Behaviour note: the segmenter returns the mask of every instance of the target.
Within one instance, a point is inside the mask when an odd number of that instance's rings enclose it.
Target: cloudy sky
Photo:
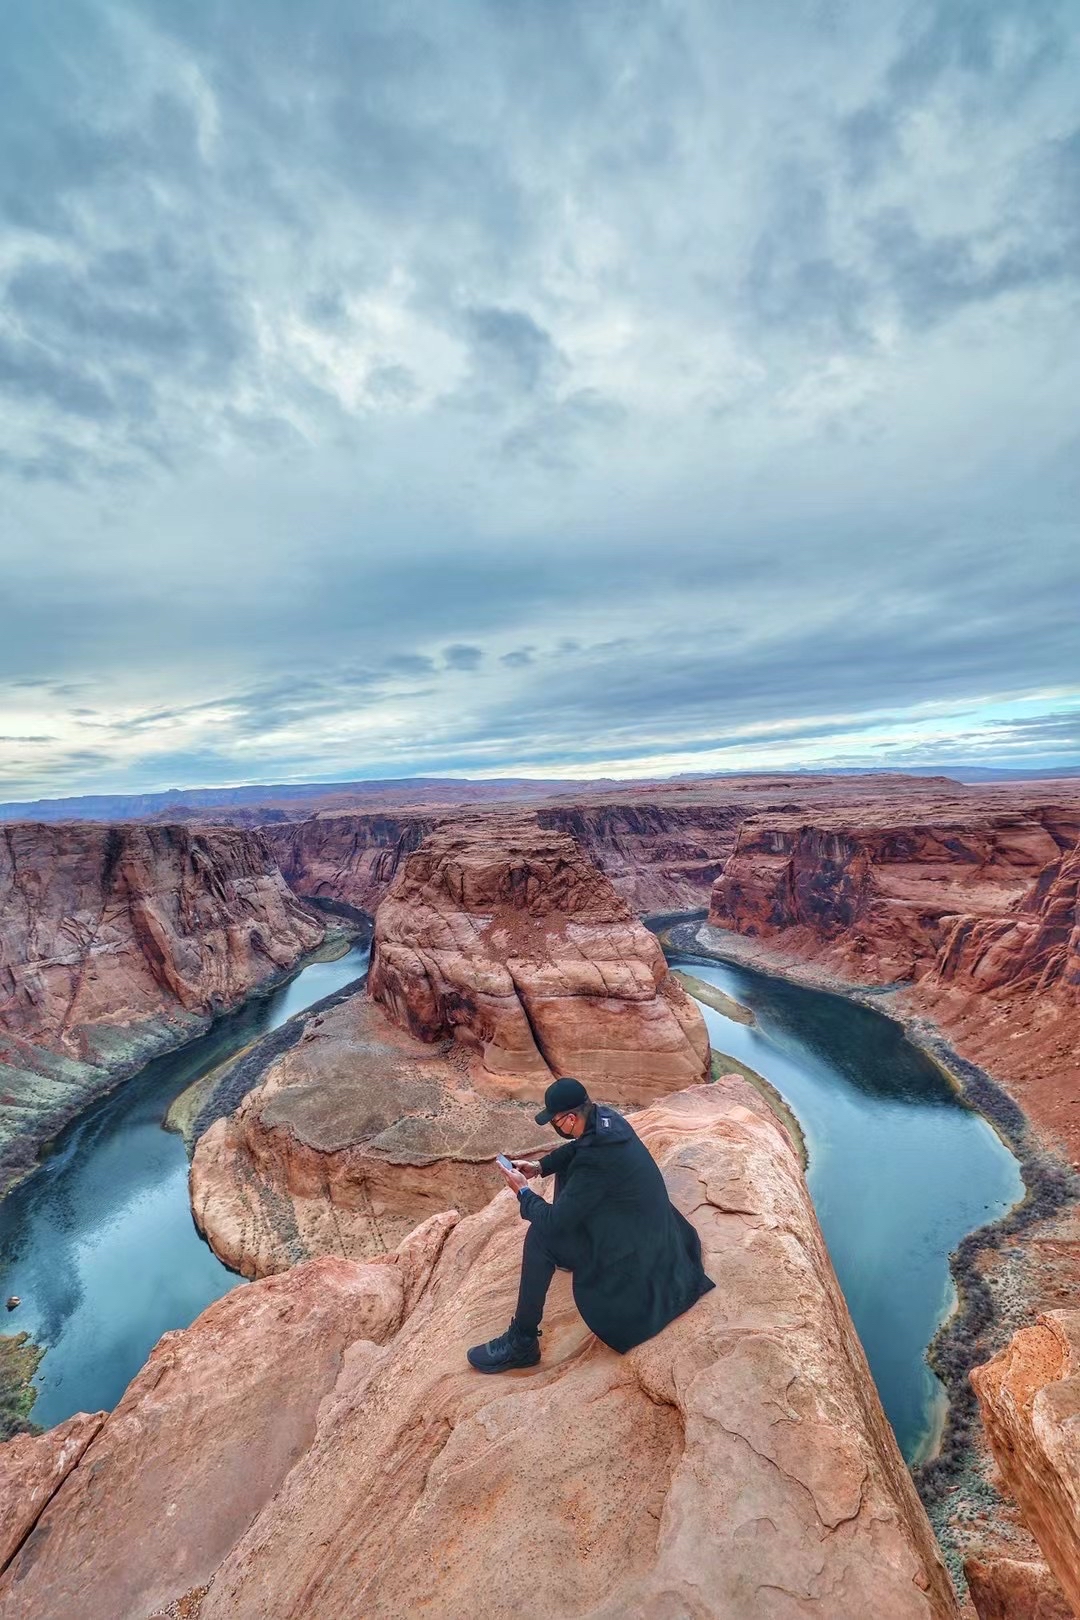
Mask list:
[[[574,775],[941,761],[1065,764],[1080,760],[1080,15],[1073,0],[877,0],[396,0],[7,0],[0,26],[0,797],[254,781],[445,773]]]

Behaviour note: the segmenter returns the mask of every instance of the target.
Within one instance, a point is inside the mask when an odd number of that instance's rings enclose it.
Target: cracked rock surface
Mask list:
[[[1074,1609],[1080,1614],[1080,1311],[1050,1311],[1039,1315],[1034,1325],[1021,1330],[992,1361],[974,1370],[971,1376],[980,1404],[984,1426],[1005,1486],[1018,1503],[1024,1522],[1037,1540],[1051,1571]]]
[[[464,1348],[503,1329],[511,1312],[524,1228],[506,1191],[470,1217],[435,1216],[393,1253],[371,1263],[321,1259],[226,1295],[185,1332],[167,1336],[54,1496],[0,1583],[0,1612],[34,1620],[75,1612],[141,1620],[157,1608],[210,1620],[510,1616],[528,1612],[602,1620],[692,1616],[699,1620],[944,1620],[958,1612],[928,1524],[883,1414],[837,1283],[790,1143],[759,1097],[738,1078],[667,1097],[635,1118],[679,1205],[697,1225],[714,1290],[654,1339],[621,1357],[592,1338],[573,1309],[564,1275],[550,1295],[538,1370],[484,1378],[466,1366]]]

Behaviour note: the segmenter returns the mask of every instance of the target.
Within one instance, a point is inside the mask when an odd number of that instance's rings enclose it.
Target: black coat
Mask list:
[[[714,1286],[702,1269],[700,1241],[696,1230],[670,1202],[660,1168],[625,1118],[608,1107],[593,1105],[584,1135],[547,1155],[539,1162],[543,1175],[556,1174],[556,1200],[551,1206],[529,1189],[519,1195],[520,1214],[537,1228],[557,1261],[572,1271],[575,1304],[590,1329],[609,1346],[623,1353],[655,1335]]]

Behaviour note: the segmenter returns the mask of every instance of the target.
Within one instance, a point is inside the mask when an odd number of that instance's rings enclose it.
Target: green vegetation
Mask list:
[[[798,1119],[780,1093],[762,1076],[739,1060],[712,1048],[711,1061],[711,1078],[714,1083],[724,1074],[737,1073],[759,1093],[786,1130],[797,1152],[802,1170],[805,1172],[808,1166],[808,1151],[804,1134]]]
[[[20,1433],[36,1433],[41,1431],[28,1418],[37,1393],[31,1382],[44,1352],[43,1348],[33,1343],[26,1332],[13,1335],[0,1335],[0,1441],[5,1441]]]
[[[746,1025],[753,1025],[756,1020],[752,1011],[736,1001],[717,987],[699,979],[681,969],[673,969],[673,975],[687,992],[695,999],[709,1006],[731,1020]]]

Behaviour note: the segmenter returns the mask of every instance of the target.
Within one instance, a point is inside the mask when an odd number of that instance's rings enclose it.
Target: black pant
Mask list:
[[[541,1322],[547,1293],[555,1270],[566,1263],[550,1250],[540,1232],[530,1223],[524,1241],[518,1299],[514,1319],[518,1330],[527,1335],[536,1335]]]

